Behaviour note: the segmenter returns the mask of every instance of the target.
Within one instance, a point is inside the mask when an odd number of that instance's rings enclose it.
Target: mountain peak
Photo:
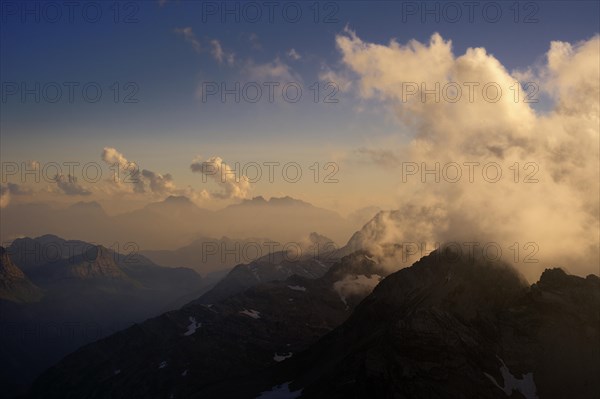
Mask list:
[[[31,282],[21,270],[12,262],[6,249],[0,246],[0,299],[4,299],[15,302],[34,302],[40,299],[42,295],[41,290]]]
[[[192,204],[192,202],[188,197],[184,196],[169,195],[163,202],[169,204],[186,204],[184,205]]]
[[[74,262],[75,264],[69,268],[69,274],[82,279],[88,279],[100,277],[109,278],[117,278],[128,279],[126,275],[116,263],[115,260],[115,253],[101,245],[89,247],[79,258],[81,262]]]

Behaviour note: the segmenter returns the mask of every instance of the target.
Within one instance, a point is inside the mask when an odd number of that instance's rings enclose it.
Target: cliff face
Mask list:
[[[492,398],[520,397],[528,398],[595,398],[600,390],[600,383],[596,376],[600,374],[600,279],[592,274],[586,278],[568,275],[560,269],[545,270],[537,284],[529,286],[510,268],[500,265],[437,262],[434,257],[426,257],[411,267],[390,275],[356,309],[351,318],[301,356],[296,358],[276,383],[291,381],[290,391],[302,391],[302,397],[317,398],[373,397]]]
[[[13,302],[35,302],[41,299],[43,295],[42,290],[32,283],[27,277],[11,260],[6,249],[0,246],[0,299],[7,300]]]

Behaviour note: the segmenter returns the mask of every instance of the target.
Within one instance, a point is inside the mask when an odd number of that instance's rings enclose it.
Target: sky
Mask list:
[[[551,42],[580,43],[598,35],[600,9],[596,1],[498,2],[476,2],[472,9],[462,3],[381,1],[307,2],[254,2],[166,1],[128,2],[80,2],[72,9],[63,3],[2,1],[0,61],[2,88],[0,136],[4,191],[8,182],[25,186],[20,194],[13,188],[10,202],[45,201],[68,202],[97,200],[110,211],[132,208],[176,194],[190,196],[201,206],[214,209],[257,195],[268,197],[289,195],[346,214],[366,206],[397,208],[403,189],[400,169],[388,163],[378,151],[406,146],[419,132],[399,117],[384,87],[366,88],[365,76],[373,72],[350,56],[356,52],[341,49],[342,38],[358,38],[363,45],[390,46],[391,40],[404,47],[414,40],[427,45],[435,33],[451,45],[451,51],[457,58],[472,48],[483,48],[514,76],[533,76],[539,84],[543,76],[534,72],[546,65]],[[259,163],[262,174],[254,183],[225,183],[210,173],[191,166],[210,159],[240,166],[233,171],[251,173]],[[27,164],[43,168],[53,162],[61,165],[62,184],[31,181],[10,173],[15,162],[20,170]],[[129,169],[122,159],[135,163],[147,187],[136,192],[131,183],[103,184],[112,178],[116,159],[121,176]],[[73,173],[77,181],[70,180],[64,162],[94,163],[102,167],[101,182],[85,181],[79,168]],[[551,111],[557,102],[543,86],[530,110],[541,115]],[[221,101],[221,84],[230,89],[240,84],[240,102],[231,94]],[[416,68],[430,70],[440,61],[434,57],[420,59]],[[272,103],[263,82],[278,83]],[[403,57],[387,65],[388,70],[402,69]],[[276,163],[273,181],[267,178],[269,167],[264,163]],[[257,86],[263,88],[260,100],[251,102]],[[293,102],[296,87],[303,89],[299,102]],[[292,82],[291,90],[286,98],[280,88]],[[298,169],[303,175],[297,182],[294,176]],[[50,166],[44,174],[57,175]],[[98,87],[102,95],[94,102]],[[244,98],[241,87],[249,87]]]

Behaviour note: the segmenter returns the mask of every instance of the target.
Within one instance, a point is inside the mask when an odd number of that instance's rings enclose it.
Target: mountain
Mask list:
[[[262,197],[256,197],[250,200],[245,200],[238,204],[231,205],[221,210],[216,212],[217,220],[227,222],[226,229],[222,234],[236,237],[255,236],[259,231],[262,236],[272,237],[282,243],[292,242],[305,235],[310,231],[318,231],[337,242],[346,241],[353,227],[348,221],[335,212],[314,206],[306,202],[288,197],[279,198],[275,197],[266,200]]]
[[[92,245],[84,241],[76,240],[66,240],[55,235],[46,234],[35,238],[25,237],[16,239],[7,247],[7,251],[13,261],[20,266],[25,273],[29,273],[33,272],[39,267],[58,262],[71,257],[82,254],[85,250],[90,248]]]
[[[288,252],[282,251],[283,245],[277,241],[267,238],[257,238],[235,239],[224,236],[220,239],[209,237],[200,237],[189,244],[175,250],[147,250],[141,251],[142,255],[161,265],[173,267],[178,266],[191,268],[203,275],[207,275],[211,273],[226,271],[239,264],[247,264],[261,259],[273,262],[278,262],[287,258],[294,260],[299,258],[306,259],[312,256],[326,259],[326,254],[336,249],[335,243],[326,236],[313,232],[305,239],[287,244],[287,248],[292,253],[288,256],[282,256]]]
[[[260,284],[275,281],[282,281],[293,275],[313,279],[322,277],[334,263],[338,262],[341,258],[335,256],[335,247],[332,241],[326,237],[313,232],[309,236],[307,240],[302,242],[302,245],[288,251],[279,251],[266,254],[251,262],[237,265],[212,288],[199,298],[192,302],[209,304],[223,299]]]
[[[44,284],[52,284],[67,281],[67,284],[71,284],[71,280],[92,281],[96,280],[111,281],[134,282],[126,274],[116,263],[114,253],[101,245],[96,246],[92,246],[84,251],[80,254],[68,259],[64,259],[49,267],[44,268],[32,273],[38,281],[43,281]]]
[[[210,228],[206,228],[214,224],[214,212],[199,207],[186,197],[182,196],[170,196],[162,201],[148,204],[141,209],[114,216],[112,222],[119,232],[113,237],[113,241],[128,242],[135,242],[139,248],[168,248],[179,247],[191,241],[200,233]]]
[[[165,200],[148,204],[140,209],[109,216],[97,202],[79,202],[67,207],[59,204],[9,204],[2,212],[2,223],[0,227],[0,236],[6,241],[25,236],[40,236],[49,232],[62,237],[76,238],[88,242],[100,243],[109,248],[117,246],[123,247],[129,244],[145,250],[156,250],[181,248],[198,239],[205,237],[236,237],[242,239],[253,237],[268,237],[283,247],[304,237],[311,231],[318,231],[337,242],[345,242],[356,227],[356,222],[350,222],[335,212],[314,206],[306,202],[289,197],[265,199],[261,197],[243,201],[216,211],[200,208],[186,196],[169,196]]]
[[[256,238],[234,239],[225,236],[219,239],[211,237],[201,237],[196,239],[189,244],[174,250],[145,250],[140,253],[155,262],[162,265],[172,267],[177,266],[190,268],[203,275],[206,275],[210,273],[228,270],[240,263],[248,263],[264,256],[269,249],[269,245],[273,240],[266,238]]]
[[[509,266],[482,260],[468,261],[463,258],[451,262],[433,253],[414,264],[389,276],[358,306],[348,320],[303,353],[251,380],[230,383],[233,388],[220,387],[224,397],[236,391],[237,397],[256,397],[259,393],[283,389],[303,398],[386,398],[391,397],[476,398],[597,398],[600,391],[600,346],[600,278],[593,275],[584,278],[568,275],[561,269],[547,269],[536,284],[528,286],[521,276]]]
[[[303,277],[311,279],[319,278],[327,272],[329,265],[316,259],[309,259],[301,261],[280,260],[279,262],[271,262],[264,259],[246,264],[240,264],[235,267],[221,280],[210,290],[194,302],[199,303],[210,304],[244,291],[249,288],[268,282],[285,280],[293,275],[297,275]]]
[[[67,354],[84,345],[123,329],[135,323],[176,308],[181,298],[194,293],[200,296],[204,284],[202,278],[192,270],[184,268],[169,268],[156,265],[141,255],[119,253],[98,245],[48,235],[17,240],[4,252],[2,264],[3,270],[8,261],[17,260],[25,265],[23,274],[45,294],[38,302],[24,303],[0,299],[0,383],[6,396],[23,392],[38,374]],[[10,275],[18,275],[12,267]]]
[[[343,259],[334,265],[319,279],[293,275],[284,281],[265,282],[211,304],[194,303],[142,323],[79,350],[64,359],[38,379],[34,386],[32,397],[56,398],[66,396],[96,398],[126,398],[136,396],[149,398],[184,397],[202,393],[209,397],[216,397],[213,388],[233,378],[242,378],[294,356],[341,323],[350,315],[352,310],[370,291],[371,286],[361,290],[342,291],[338,284],[361,276],[368,280],[378,281],[387,273],[365,254],[357,253]]]
[[[42,298],[43,294],[42,290],[33,284],[19,268],[13,264],[5,248],[0,246],[0,300],[5,300],[15,302],[34,302],[38,301]]]

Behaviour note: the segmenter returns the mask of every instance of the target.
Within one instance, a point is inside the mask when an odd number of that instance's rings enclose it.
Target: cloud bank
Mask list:
[[[393,149],[368,148],[357,151],[380,165],[395,168],[397,179],[390,183],[398,185],[398,212],[387,213],[366,229],[363,241],[380,251],[385,243],[422,241],[430,243],[429,248],[436,242],[498,242],[509,258],[508,248],[515,242],[521,247],[518,267],[528,278],[537,278],[542,269],[551,265],[563,266],[575,273],[598,273],[599,214],[599,51],[600,39],[598,35],[582,43],[552,42],[544,63],[523,72],[510,72],[492,55],[483,48],[470,48],[462,55],[453,54],[451,42],[434,33],[428,44],[412,40],[404,45],[393,40],[386,45],[365,42],[348,29],[335,38],[344,66],[338,73],[354,75],[355,93],[361,100],[375,101],[391,110],[401,125],[414,133],[407,144]],[[537,112],[528,97],[536,88],[553,101],[552,111]],[[537,263],[524,264],[525,245],[530,242],[538,244]],[[492,163],[499,165],[502,179],[484,178],[482,166]],[[454,168],[448,176],[436,171],[436,162],[441,166],[458,164],[462,170],[462,178],[452,182],[457,175]],[[537,84],[527,87],[514,84],[523,75]],[[466,164],[474,167],[473,177],[470,181]],[[488,83],[488,98],[481,90]],[[501,97],[495,94],[498,87],[503,91]],[[462,95],[457,96],[456,86],[462,89]],[[423,169],[435,172],[422,175]],[[435,174],[442,176],[437,183]]]

